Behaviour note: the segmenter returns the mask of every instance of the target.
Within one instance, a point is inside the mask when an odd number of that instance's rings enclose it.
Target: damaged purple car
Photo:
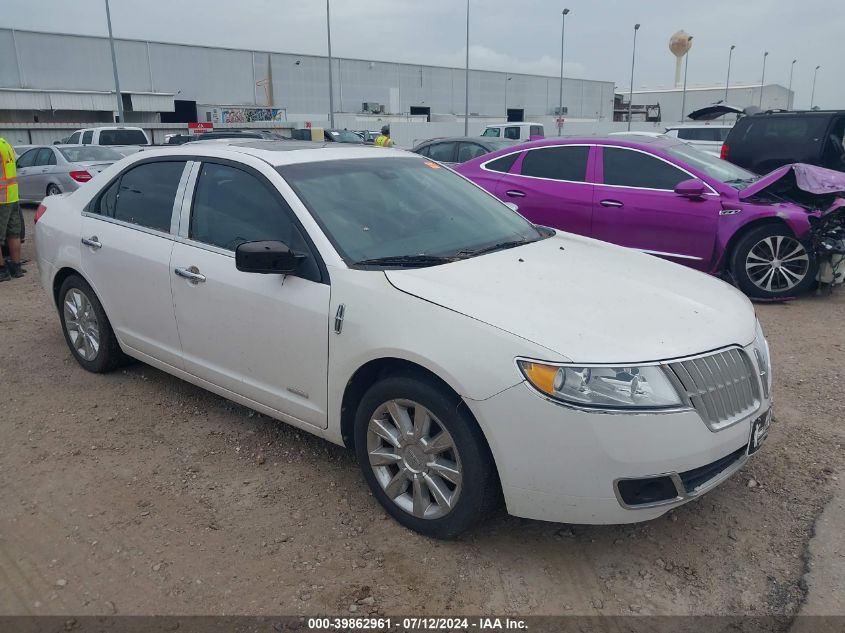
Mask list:
[[[520,213],[532,222],[632,248],[718,275],[728,273],[748,296],[771,299],[801,294],[816,282],[839,283],[845,274],[845,198],[845,174],[818,167],[800,164],[788,165],[761,177],[674,139],[662,137],[622,137],[544,140],[502,150],[461,164],[454,169],[506,202],[516,203]]]

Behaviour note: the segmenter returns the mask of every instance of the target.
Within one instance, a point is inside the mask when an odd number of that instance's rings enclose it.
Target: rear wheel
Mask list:
[[[748,232],[737,244],[731,257],[731,271],[740,289],[746,294],[751,297],[772,299],[798,295],[808,290],[814,282],[818,267],[815,255],[785,226],[773,225],[763,225]]]
[[[429,381],[409,376],[391,376],[377,383],[364,395],[357,412],[355,430],[356,455],[364,476],[374,495],[392,517],[405,526],[422,534],[437,538],[453,538],[471,527],[494,508],[499,498],[494,465],[482,433],[458,397]]]
[[[46,195],[48,196],[57,195],[61,193],[61,189],[56,185],[52,183],[50,184],[49,184],[46,190]]]
[[[88,283],[77,275],[71,275],[63,282],[59,291],[59,311],[64,335],[69,348],[77,361],[86,370],[97,373],[109,372],[122,364],[126,358],[122,352],[101,304]]]

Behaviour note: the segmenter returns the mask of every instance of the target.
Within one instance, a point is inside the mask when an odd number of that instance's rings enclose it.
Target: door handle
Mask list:
[[[612,200],[606,199],[608,200],[603,200],[599,203],[604,207],[622,207],[624,206],[622,202],[616,200]]]
[[[507,192],[506,190],[506,195],[510,197],[525,197],[526,195],[523,191],[517,190],[508,190]]]
[[[82,238],[81,243],[93,249],[100,249],[103,245],[98,241],[98,237],[96,235],[89,238]]]
[[[49,168],[43,168],[41,171],[41,173],[47,173],[49,170]]]
[[[195,284],[206,281],[206,277],[200,273],[198,268],[195,265],[188,268],[175,268],[174,272],[176,275],[186,279],[190,282]]]

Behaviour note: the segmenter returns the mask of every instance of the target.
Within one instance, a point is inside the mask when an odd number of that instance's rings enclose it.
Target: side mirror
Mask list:
[[[518,206],[518,205],[512,202],[505,202],[504,204],[510,209],[515,212],[518,212],[519,207]]]
[[[691,179],[685,180],[676,185],[674,192],[678,195],[689,198],[697,198],[703,196],[707,190],[707,186],[702,180],[695,178]]]
[[[240,244],[236,250],[236,269],[243,272],[267,274],[294,274],[301,263],[307,256],[290,250],[288,246],[280,241],[253,241]]]

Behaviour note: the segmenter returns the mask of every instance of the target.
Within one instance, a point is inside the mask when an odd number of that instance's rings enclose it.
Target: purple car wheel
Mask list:
[[[795,237],[788,228],[775,225],[764,225],[748,232],[738,243],[732,257],[732,271],[739,287],[749,296],[760,298],[777,298],[797,295],[806,291],[815,279],[817,263],[813,255],[802,242]]]

